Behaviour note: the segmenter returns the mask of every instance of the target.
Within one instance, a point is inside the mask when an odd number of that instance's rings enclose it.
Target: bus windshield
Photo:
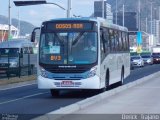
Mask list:
[[[66,31],[68,32],[53,32],[43,33],[41,34],[40,47],[40,63],[45,64],[62,64],[60,65],[67,64],[75,64],[73,65],[82,64],[92,64],[96,62],[97,60],[97,33],[95,32],[70,32]]]
[[[0,48],[0,58],[5,57],[9,57],[7,56],[12,57],[18,57],[19,55],[19,49],[17,48]]]

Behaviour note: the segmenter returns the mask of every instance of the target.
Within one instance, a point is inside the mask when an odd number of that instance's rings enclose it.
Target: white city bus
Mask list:
[[[41,30],[40,37],[39,45],[38,76],[38,88],[43,89],[50,89],[52,96],[59,95],[59,90],[74,89],[82,89],[106,90],[111,85],[115,83],[123,84],[123,80],[130,74],[130,58],[129,47],[128,32],[127,28],[112,24],[101,18],[66,18],[64,19],[56,19],[44,22],[43,23],[40,29]],[[33,30],[32,37],[32,43],[35,37],[35,33]]]

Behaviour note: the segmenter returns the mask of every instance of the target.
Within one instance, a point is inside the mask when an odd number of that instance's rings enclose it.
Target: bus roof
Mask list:
[[[112,23],[105,19],[99,17],[95,18],[86,17],[82,18],[84,17],[80,18],[64,18],[52,19],[49,21],[45,21],[47,22],[62,21],[75,21],[73,20],[77,21],[75,20],[80,21],[93,21],[98,22],[101,26],[105,27],[119,30],[124,31],[126,31],[127,33],[128,29],[126,27],[120,26]]]
[[[25,39],[13,39],[11,40],[2,42],[1,44],[0,42],[0,48],[16,48],[29,47],[33,47],[33,43]]]

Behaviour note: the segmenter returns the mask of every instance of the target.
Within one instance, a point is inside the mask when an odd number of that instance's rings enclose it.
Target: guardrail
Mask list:
[[[15,57],[7,55],[7,56],[0,57],[0,76],[5,75],[6,75],[9,80],[12,75],[15,75],[20,78],[22,76],[24,76],[29,75],[27,76],[34,74],[36,74],[37,60],[37,55],[35,54],[26,54],[20,55],[20,52],[19,55]]]

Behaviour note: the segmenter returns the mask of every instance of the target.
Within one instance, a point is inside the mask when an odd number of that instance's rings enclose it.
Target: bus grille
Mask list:
[[[72,69],[74,68],[70,69],[65,69],[67,68],[62,69],[56,68],[57,69],[53,68],[48,68],[50,69],[45,69],[48,71],[54,73],[83,73],[87,71],[88,70],[90,69],[82,69],[84,68],[78,69],[76,68]]]

